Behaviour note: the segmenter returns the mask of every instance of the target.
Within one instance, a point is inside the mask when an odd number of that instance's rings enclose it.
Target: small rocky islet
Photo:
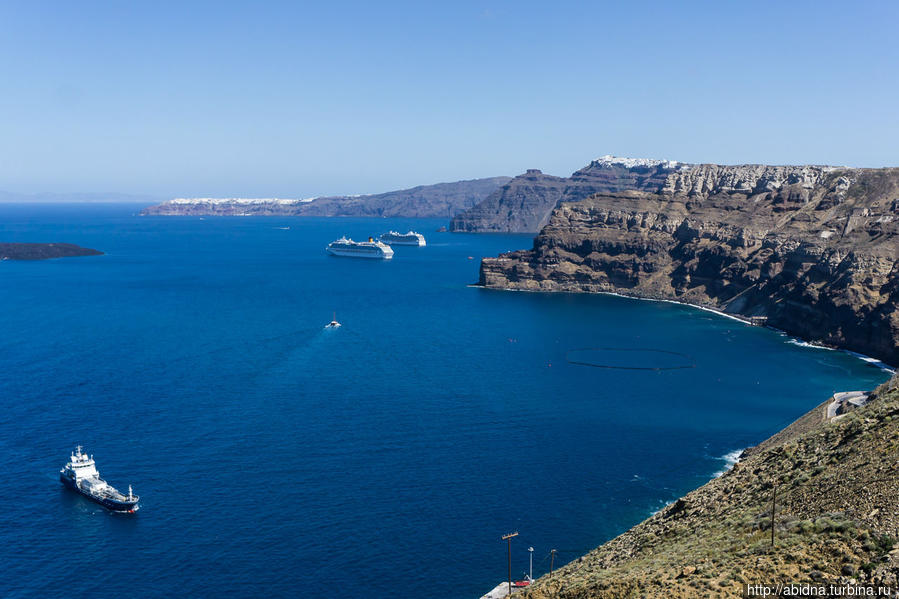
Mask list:
[[[70,257],[90,256],[103,255],[101,251],[68,243],[0,243],[0,261],[12,260],[31,261]]]

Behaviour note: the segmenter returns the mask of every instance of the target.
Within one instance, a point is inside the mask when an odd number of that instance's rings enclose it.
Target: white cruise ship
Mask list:
[[[367,242],[356,242],[345,237],[328,244],[326,251],[332,255],[346,257],[371,258],[382,259],[391,259],[394,253],[390,246],[379,241],[375,241],[370,237]]]
[[[379,237],[381,242],[392,245],[401,245],[426,246],[424,235],[411,231],[405,234],[402,234],[395,231],[391,231],[388,233],[383,234]]]

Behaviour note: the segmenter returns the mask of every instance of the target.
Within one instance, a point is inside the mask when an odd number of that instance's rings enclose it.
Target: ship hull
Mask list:
[[[327,252],[332,255],[340,257],[345,257],[369,259],[391,259],[394,255],[383,253],[369,253],[355,252],[351,250],[344,250],[331,248],[327,248]]]
[[[409,241],[402,241],[381,239],[382,243],[390,245],[411,246],[423,247],[427,243],[415,240]]]
[[[80,489],[73,480],[60,473],[60,480],[64,486],[97,503],[111,511],[120,512],[135,512],[138,508],[138,500],[121,502],[108,498],[94,496]]]

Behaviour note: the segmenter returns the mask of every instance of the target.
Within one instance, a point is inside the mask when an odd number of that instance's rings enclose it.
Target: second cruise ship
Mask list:
[[[367,242],[357,242],[345,237],[343,237],[327,245],[326,251],[332,255],[344,257],[372,258],[381,259],[391,259],[394,253],[390,246],[379,241],[375,241],[370,237]]]
[[[395,231],[391,231],[380,236],[380,241],[387,244],[398,245],[425,246],[426,242],[423,235],[410,230],[408,233],[402,234]]]

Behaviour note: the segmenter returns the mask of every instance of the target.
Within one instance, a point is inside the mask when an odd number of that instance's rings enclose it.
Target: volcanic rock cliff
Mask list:
[[[615,292],[643,297],[684,301],[747,316],[765,316],[770,325],[807,339],[862,352],[899,365],[899,169],[855,169],[814,166],[714,165],[678,165],[674,163],[652,163],[627,168],[647,175],[637,184],[658,189],[597,193],[579,201],[562,201],[536,239],[532,250],[514,252],[481,261],[480,285],[493,288],[556,291]]]
[[[547,175],[536,169],[531,169],[502,186],[477,205],[456,215],[451,221],[450,230],[456,232],[538,232],[549,220],[552,210],[562,202],[578,201],[596,193],[611,193],[628,190],[661,191],[667,184],[671,173],[684,166],[676,162],[620,158],[605,156],[594,161],[568,178]]]

